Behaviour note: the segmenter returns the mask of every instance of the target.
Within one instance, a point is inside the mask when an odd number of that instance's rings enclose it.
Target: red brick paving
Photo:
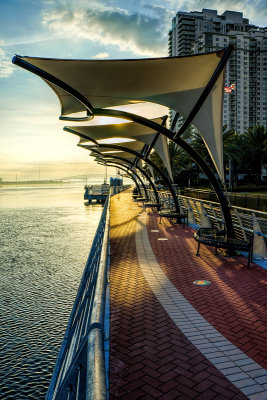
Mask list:
[[[158,262],[165,274],[190,303],[201,313],[204,318],[237,347],[262,366],[267,369],[267,328],[266,323],[267,319],[266,306],[267,302],[266,279],[266,271],[252,262],[250,269],[247,266],[247,260],[243,257],[234,257],[214,256],[214,250],[203,245],[200,249],[200,257],[195,256],[197,245],[193,238],[193,230],[188,227],[184,228],[180,225],[171,225],[165,218],[163,225],[159,225],[159,217],[155,214],[150,214],[147,227],[151,245]],[[197,287],[191,283],[199,278],[211,281],[212,285],[205,287]],[[163,242],[157,241],[157,236],[149,231],[156,228],[161,230],[158,235],[167,237],[168,241]]]
[[[111,309],[110,356],[110,399],[186,399],[230,399],[241,400],[247,398],[217,370],[192,344],[180,331],[167,314],[155,297],[143,276],[138,263],[135,244],[136,218],[141,209],[131,201],[131,194],[126,192],[114,197],[111,203],[111,231],[110,305]],[[258,362],[264,363],[262,336],[264,332],[263,327],[263,302],[261,296],[263,275],[261,270],[253,264],[250,270],[246,270],[244,258],[228,259],[214,256],[201,245],[201,258],[195,257],[195,245],[190,228],[174,227],[164,221],[164,226],[159,226],[157,217],[150,215],[148,229],[160,229],[170,240],[162,242],[157,241],[158,233],[149,233],[154,252],[163,270],[172,282],[201,314],[225,336],[248,354],[253,352],[253,358]],[[197,279],[208,279],[212,281],[212,285],[208,287],[196,287],[191,283]],[[239,329],[239,324],[249,337],[249,341],[243,343],[244,335]],[[249,278],[252,282],[252,273],[257,282],[252,283],[253,289],[246,283]],[[248,278],[242,279],[243,273]],[[248,348],[252,340],[253,346]]]

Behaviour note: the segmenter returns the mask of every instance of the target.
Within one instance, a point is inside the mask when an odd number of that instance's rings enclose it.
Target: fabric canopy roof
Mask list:
[[[100,125],[73,126],[69,127],[71,130],[83,135],[96,141],[111,138],[129,138],[146,144],[151,145],[155,137],[155,131],[150,128],[145,126],[141,126],[137,123],[133,122],[128,123]],[[157,140],[154,144],[153,147],[157,152],[163,161],[172,180],[173,181],[172,171],[171,170],[169,154],[167,142],[167,138],[160,134]],[[158,119],[153,120],[154,122],[161,123],[162,119],[158,117]],[[130,148],[132,142],[121,145]],[[81,137],[80,144],[82,144],[86,139],[82,138]]]
[[[220,61],[223,51],[182,57],[173,57],[153,59],[113,60],[70,60],[22,57],[21,59],[62,81],[84,96],[91,104],[93,108],[101,108],[118,106],[128,104],[133,104],[140,101],[156,103],[171,108],[187,118],[209,81]],[[222,137],[221,138],[222,116],[223,82],[223,71],[222,71],[206,100],[192,121],[204,138],[220,177],[223,178]],[[59,98],[62,110],[62,115],[67,115],[85,110],[85,106],[76,98],[53,83],[47,81]]]
[[[130,161],[132,163],[134,163],[135,159],[135,157],[130,153],[125,152],[110,154],[103,154],[98,150],[93,150],[90,155],[91,156],[96,157],[97,160],[98,158],[101,160],[103,155],[103,159],[106,163],[107,162],[111,161],[116,163],[117,162],[117,160],[112,157],[114,154],[115,158],[117,156],[122,159]],[[137,164],[141,166],[140,159]],[[118,161],[119,162],[124,162],[122,161]]]
[[[78,145],[87,149],[99,151],[99,152],[104,153],[122,152],[123,150],[112,149],[111,147],[103,147],[106,145],[100,145],[102,146],[98,148],[94,145],[84,145],[82,141],[80,141]],[[126,144],[128,145],[123,147],[127,147],[127,149],[133,150],[139,153],[140,153],[144,146],[141,142],[135,141]]]

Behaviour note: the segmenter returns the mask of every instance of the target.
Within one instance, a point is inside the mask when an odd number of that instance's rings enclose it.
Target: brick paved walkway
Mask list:
[[[266,343],[266,316],[264,308],[266,301],[266,278],[266,271],[252,263],[249,270],[243,257],[228,258],[221,256],[215,256],[206,246],[201,246],[201,257],[195,257],[196,246],[191,228],[175,225],[170,225],[166,219],[161,226],[156,214],[147,214],[131,200],[131,192],[125,192],[113,197],[111,208],[111,254],[110,287],[111,323],[110,350],[110,399],[117,399],[262,399],[267,400]],[[196,287],[192,282],[198,279],[207,279],[213,283],[207,287]]]

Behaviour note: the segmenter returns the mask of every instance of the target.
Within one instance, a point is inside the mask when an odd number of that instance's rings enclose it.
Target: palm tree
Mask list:
[[[240,165],[242,158],[242,149],[240,145],[240,135],[231,129],[227,131],[227,125],[223,125],[223,149],[224,161],[225,169],[227,169],[226,165],[228,164],[229,172],[229,187],[232,188],[232,179],[233,175],[237,176],[237,166]]]
[[[180,173],[181,173],[181,171],[190,169],[192,165],[193,161],[191,157],[178,145],[174,142],[170,141],[168,145],[170,161],[171,168],[172,170],[173,176],[175,176]]]
[[[223,130],[223,149],[224,159],[225,161],[229,161],[231,159],[237,162],[238,164],[241,160],[242,155],[240,147],[240,137],[238,133],[237,133],[233,130],[232,129],[228,130],[226,125],[224,125]]]
[[[256,185],[259,185],[261,181],[261,176],[262,168],[267,152],[267,129],[263,126],[258,125],[247,129],[243,136],[243,150],[245,154],[245,159],[248,170],[256,176]]]
[[[190,143],[194,150],[198,152],[205,161],[211,166],[212,164],[210,156],[208,150],[204,141],[200,133],[195,131],[196,132],[193,132],[191,137],[190,139]]]
[[[168,146],[170,160],[170,164],[173,176],[175,183],[179,183],[179,179],[177,179],[178,175],[183,171],[191,168],[192,162],[191,158],[186,154],[182,148],[172,141],[169,141]],[[168,176],[168,173],[165,165],[159,155],[154,151],[150,156],[152,161]],[[157,178],[160,178],[156,173]]]

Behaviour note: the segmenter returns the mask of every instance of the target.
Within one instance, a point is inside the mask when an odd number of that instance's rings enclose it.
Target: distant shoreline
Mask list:
[[[41,181],[26,181],[8,182],[0,182],[0,186],[13,185],[11,186],[24,185],[26,184],[29,185],[48,184],[62,184],[67,183],[61,180],[56,181],[52,180],[43,180]]]

